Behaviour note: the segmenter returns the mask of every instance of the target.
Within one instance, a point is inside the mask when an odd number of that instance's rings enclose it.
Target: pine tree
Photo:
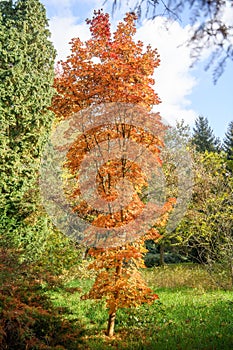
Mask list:
[[[203,152],[207,151],[211,152],[215,152],[219,151],[220,146],[220,142],[218,138],[215,137],[213,131],[209,125],[208,120],[209,119],[202,117],[204,116],[199,116],[195,121],[195,126],[193,129],[193,134],[192,139],[191,141],[193,145],[195,145],[197,151],[199,152]]]
[[[40,164],[40,155],[49,130],[53,116],[52,112],[48,110],[53,94],[54,65],[55,51],[49,39],[50,35],[44,6],[37,0],[19,0],[15,2],[11,1],[0,2],[0,137],[0,151],[1,155],[0,168],[1,177],[0,182],[0,233],[2,242],[10,242],[22,247],[26,244],[30,246],[29,250],[32,256],[36,254],[36,249],[41,246],[41,242],[47,229],[47,219],[43,212],[39,197],[38,178],[38,172]]]
[[[225,134],[225,137],[223,143],[223,150],[227,153],[227,157],[228,159],[233,161],[233,121],[231,121],[228,126],[227,131]]]

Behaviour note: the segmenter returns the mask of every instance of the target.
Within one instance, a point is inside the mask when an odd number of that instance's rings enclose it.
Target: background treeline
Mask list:
[[[176,129],[183,139],[186,144],[189,151],[192,156],[193,164],[194,183],[192,196],[192,200],[185,215],[175,231],[166,236],[157,245],[153,242],[147,242],[147,247],[149,251],[145,258],[145,262],[148,267],[170,263],[192,262],[204,264],[211,272],[213,268],[219,268],[226,272],[233,283],[233,267],[232,263],[233,239],[233,186],[232,176],[233,166],[233,121],[229,125],[222,143],[215,136],[206,118],[199,116],[196,120],[193,130],[183,123],[177,123]]]

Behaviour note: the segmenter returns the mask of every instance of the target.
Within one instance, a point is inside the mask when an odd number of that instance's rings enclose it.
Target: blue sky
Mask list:
[[[213,85],[211,71],[204,72],[203,68],[204,62],[204,56],[200,64],[191,69],[190,50],[183,44],[187,38],[188,32],[191,26],[187,25],[182,27],[179,22],[173,22],[169,27],[168,32],[165,28],[164,19],[159,17],[153,22],[144,21],[138,29],[136,38],[141,40],[146,44],[150,44],[157,49],[161,57],[161,63],[160,67],[156,69],[154,77],[156,81],[155,88],[163,102],[154,109],[160,113],[170,124],[174,124],[176,120],[184,119],[192,128],[195,119],[198,115],[202,115],[208,118],[210,125],[213,129],[216,136],[223,138],[229,122],[233,120],[233,62],[229,62],[222,77],[218,81],[217,85]],[[68,43],[72,37],[78,37],[82,40],[88,39],[89,33],[88,27],[85,22],[85,19],[92,16],[94,9],[104,8],[107,12],[111,13],[111,6],[103,5],[103,0],[41,0],[47,10],[47,16],[49,20],[52,39],[57,50],[59,59],[65,59],[69,52],[69,47]],[[123,5],[117,13],[111,20],[114,28],[118,20],[123,18],[126,9]],[[226,21],[233,21],[233,9],[228,9],[226,13]],[[209,56],[210,52],[206,52],[205,57]]]

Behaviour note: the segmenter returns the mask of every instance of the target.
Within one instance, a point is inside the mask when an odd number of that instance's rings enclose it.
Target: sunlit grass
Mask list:
[[[86,329],[84,338],[85,344],[84,349],[127,349],[137,350],[141,349],[156,350],[176,349],[187,350],[199,349],[208,350],[229,350],[233,348],[233,294],[231,290],[226,291],[218,289],[211,279],[206,279],[206,272],[199,267],[188,266],[175,266],[171,268],[145,270],[145,277],[150,285],[161,298],[151,306],[145,305],[136,309],[119,310],[117,315],[115,336],[111,339],[105,336],[108,315],[103,301],[99,302],[81,299],[81,295],[89,289],[93,281],[87,280],[79,280],[73,281],[65,287],[52,293],[51,297],[56,306],[63,307],[67,318],[80,320]]]
[[[169,288],[186,287],[196,288],[206,290],[214,290],[218,288],[225,287],[223,288],[228,289],[230,285],[230,277],[224,272],[214,272],[211,274],[207,272],[207,268],[201,265],[197,264],[191,264],[176,264],[166,265],[163,267],[156,267],[149,269],[144,269],[143,273],[145,278],[150,285],[154,287],[167,287]]]

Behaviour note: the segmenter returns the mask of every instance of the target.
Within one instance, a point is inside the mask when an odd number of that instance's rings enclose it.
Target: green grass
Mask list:
[[[206,280],[205,272],[200,267],[175,266],[163,269],[151,269],[145,270],[145,277],[148,282],[159,295],[160,299],[151,306],[145,305],[136,309],[119,310],[117,314],[115,336],[111,339],[105,336],[108,315],[103,301],[98,303],[94,301],[79,299],[90,287],[93,281],[87,280],[75,280],[68,284],[64,288],[53,291],[51,297],[55,305],[60,307],[66,318],[80,321],[85,329],[83,339],[83,349],[103,350],[108,349],[120,349],[139,350],[143,349],[156,350],[228,350],[233,349],[233,298],[232,291],[218,290],[211,279]]]

